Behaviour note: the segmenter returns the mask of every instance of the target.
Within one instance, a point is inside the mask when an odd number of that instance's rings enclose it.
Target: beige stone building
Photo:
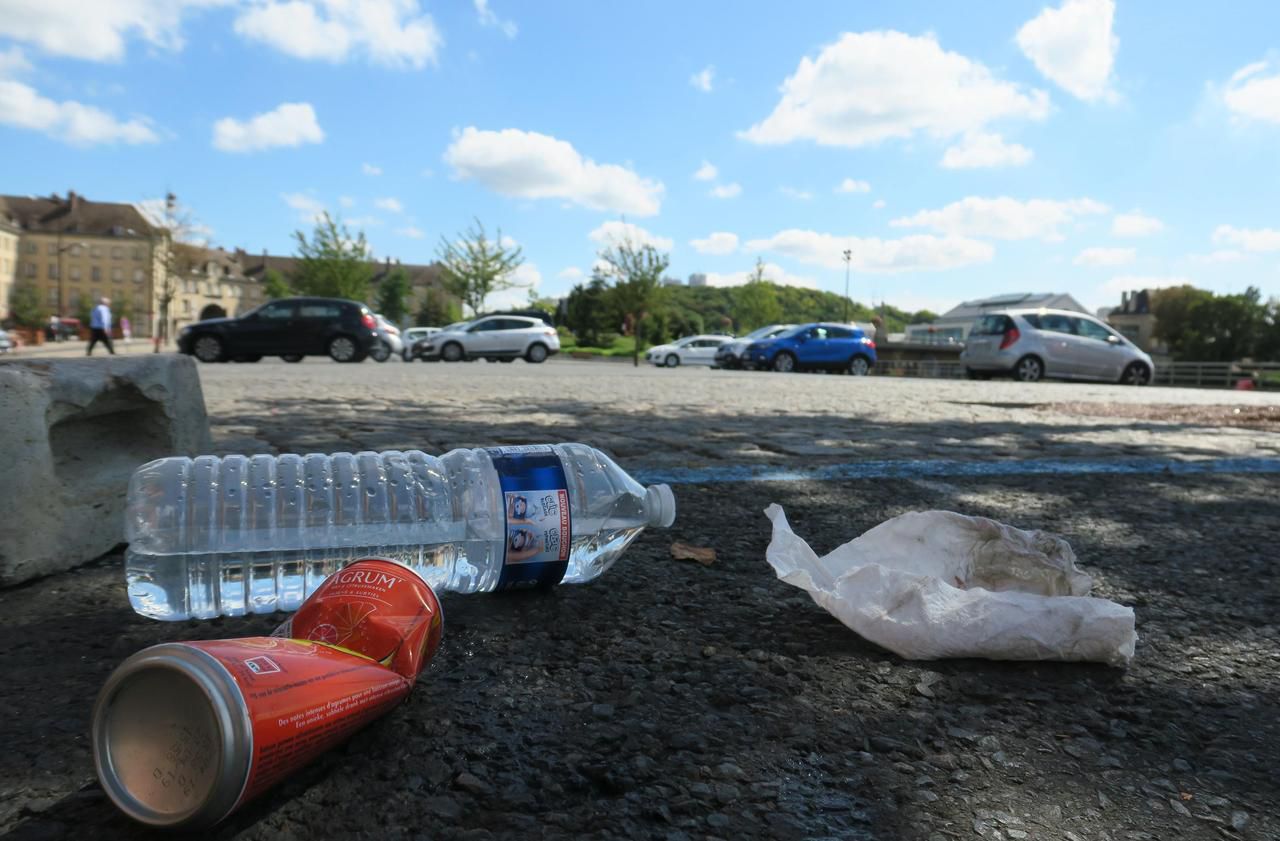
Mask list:
[[[204,319],[239,315],[265,302],[257,279],[246,278],[238,253],[226,251],[220,248],[208,248],[178,243],[174,248],[175,289],[170,311],[172,322],[170,335],[175,337],[182,326]]]
[[[21,230],[16,224],[4,218],[0,218],[0,323],[10,318],[10,298],[17,272]]]
[[[1152,309],[1152,295],[1154,290],[1142,290],[1122,293],[1121,306],[1110,311],[1106,319],[1109,324],[1144,351],[1158,355],[1168,354],[1168,348],[1155,338],[1156,317]]]
[[[97,298],[111,297],[118,326],[121,317],[129,317],[134,337],[150,337],[155,329],[158,310],[156,278],[163,276],[169,237],[164,230],[152,225],[134,205],[91,201],[70,191],[65,198],[55,195],[47,197],[0,196],[0,222],[7,232],[17,232],[17,253],[11,255],[0,246],[0,271],[7,256],[14,261],[14,274],[8,288],[3,290],[6,317],[14,288],[32,286],[49,315],[82,316]]]

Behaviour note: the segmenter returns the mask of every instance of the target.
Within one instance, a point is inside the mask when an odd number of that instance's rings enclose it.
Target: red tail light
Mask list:
[[[999,349],[1002,350],[1007,349],[1019,340],[1020,336],[1019,330],[1015,327],[1010,327],[1004,334]]]
[[[366,312],[362,314],[362,324],[366,327],[372,330],[377,330],[377,323],[371,313]]]

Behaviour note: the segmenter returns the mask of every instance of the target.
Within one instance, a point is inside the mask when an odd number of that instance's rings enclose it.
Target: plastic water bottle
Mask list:
[[[386,557],[416,569],[434,590],[472,593],[591,581],[603,574],[646,526],[670,527],[675,517],[675,499],[668,485],[641,486],[606,455],[582,443],[484,449],[458,449],[436,458],[419,451],[159,459],[140,467],[130,481],[126,514],[126,577],[131,604],[139,614],[170,620],[293,610],[329,575],[349,562],[368,556]]]

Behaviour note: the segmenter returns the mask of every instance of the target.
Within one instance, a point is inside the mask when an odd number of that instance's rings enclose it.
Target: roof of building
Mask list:
[[[24,232],[94,236],[135,237],[150,237],[158,231],[133,204],[93,201],[70,191],[65,198],[55,195],[48,197],[31,197],[0,195],[0,216],[21,228]]]
[[[1067,293],[1015,293],[964,302],[941,315],[934,323],[957,321],[969,321],[991,310],[1002,309],[1050,308],[1087,313],[1087,309]]]
[[[1153,290],[1147,289],[1142,289],[1131,292],[1123,292],[1120,307],[1113,309],[1109,315],[1136,315],[1147,314],[1151,312],[1151,299]]]

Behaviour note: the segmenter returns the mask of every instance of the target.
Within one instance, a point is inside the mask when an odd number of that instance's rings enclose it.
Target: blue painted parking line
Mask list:
[[[771,465],[731,465],[690,468],[658,468],[633,471],[633,476],[642,483],[703,484],[754,482],[818,481],[841,479],[973,477],[1038,475],[1161,474],[1185,475],[1206,474],[1280,474],[1280,458],[1238,457],[1184,461],[1161,458],[1120,458],[1103,461],[1079,460],[962,461],[956,460],[882,460],[829,464],[800,468]]]

